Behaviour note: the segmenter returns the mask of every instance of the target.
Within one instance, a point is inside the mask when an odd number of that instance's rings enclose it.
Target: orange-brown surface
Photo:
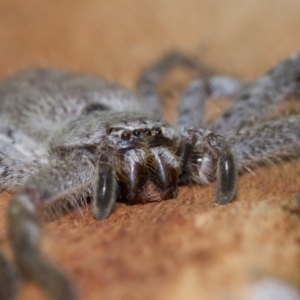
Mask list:
[[[204,187],[182,187],[177,199],[153,204],[129,206],[118,203],[110,217],[101,222],[93,220],[90,207],[45,225],[42,245],[44,253],[68,272],[76,284],[82,299],[155,299],[159,300],[208,299],[250,299],[253,283],[267,277],[280,279],[300,289],[300,239],[299,204],[292,195],[300,192],[300,172],[299,159],[278,166],[261,168],[253,173],[244,175],[240,178],[238,195],[233,203],[223,207],[214,204],[214,183]],[[132,88],[140,70],[169,50],[178,49],[201,57],[214,68],[231,74],[254,78],[277,61],[300,49],[300,4],[298,0],[248,1],[226,0],[154,1],[44,0],[30,0],[24,1],[0,0],[0,74],[1,78],[25,68],[38,65],[64,68],[76,71],[84,71],[114,79]],[[0,204],[0,238],[1,248],[7,255],[11,255],[6,236],[6,208],[10,200],[10,195],[2,194]],[[43,294],[33,284],[23,284],[20,299],[25,300],[43,299]],[[215,104],[212,109],[214,114],[221,111],[219,104]]]

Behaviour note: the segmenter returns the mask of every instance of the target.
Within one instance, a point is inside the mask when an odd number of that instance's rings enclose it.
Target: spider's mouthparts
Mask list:
[[[166,189],[162,189],[160,188],[151,181],[149,181],[145,186],[143,191],[140,195],[140,200],[142,203],[153,202],[158,202],[163,200],[176,198],[178,190],[178,186],[172,186]]]
[[[130,204],[134,204],[152,202],[175,198],[177,194],[178,188],[179,168],[173,166],[157,155],[156,160],[152,160],[152,164],[146,165],[142,165],[138,163],[134,163],[131,169],[127,169],[123,170],[119,183],[119,187],[118,200]]]

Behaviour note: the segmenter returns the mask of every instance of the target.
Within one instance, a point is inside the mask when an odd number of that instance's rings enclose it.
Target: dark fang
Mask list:
[[[140,195],[141,193],[146,180],[145,169],[142,165],[138,163],[133,161],[129,161],[130,167],[129,165],[130,172],[125,172],[127,171],[123,170],[121,176],[120,175],[121,180],[119,183],[119,189],[120,193],[119,196],[119,200],[126,203],[131,204],[141,203],[143,199],[140,199]]]
[[[237,187],[237,168],[234,157],[230,150],[224,153],[226,154],[221,155],[218,161],[217,180],[216,196],[216,200],[218,204],[223,205],[229,203],[234,197],[236,193]]]
[[[178,155],[183,171],[186,166],[186,165],[189,160],[193,150],[196,140],[195,136],[193,136],[192,139],[186,138],[182,139],[177,149],[176,153],[177,157]]]
[[[112,166],[106,163],[100,162],[97,168],[98,172],[94,188],[94,198],[93,202],[94,210],[94,217],[99,220],[107,217],[111,211],[113,206],[115,203],[115,185],[116,185],[113,171]]]

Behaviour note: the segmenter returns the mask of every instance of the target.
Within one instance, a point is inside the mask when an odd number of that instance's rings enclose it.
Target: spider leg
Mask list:
[[[300,156],[300,115],[294,115],[288,117],[279,119],[274,121],[269,121],[253,127],[249,128],[243,133],[229,139],[236,157],[239,171],[244,171],[255,168],[261,164],[265,164],[271,161],[279,161],[288,158]]]
[[[165,56],[156,63],[151,67],[147,69],[142,73],[137,82],[137,92],[141,99],[145,101],[147,109],[154,114],[161,116],[162,114],[162,109],[158,92],[158,86],[161,81],[166,74],[172,69],[178,66],[185,66],[193,70],[202,75],[208,76],[208,69],[202,64],[198,63],[194,60],[187,57],[180,53],[176,52],[171,52]]]
[[[211,96],[215,98],[224,97],[235,97],[250,83],[227,76],[212,75],[212,72],[205,66],[197,61],[177,52],[173,52],[168,54],[148,69],[142,73],[137,82],[137,88],[138,94],[145,102],[149,110],[156,115],[162,115],[162,108],[158,93],[158,86],[167,73],[177,66],[184,66],[194,71],[204,78],[202,79],[197,79],[193,81],[183,93],[180,101],[177,125],[179,128],[184,129],[191,127],[202,127],[204,123],[203,121],[204,117],[206,99]]]
[[[211,133],[205,136],[202,136],[202,132],[198,130],[196,133],[196,136],[203,139],[204,145],[204,151],[208,151],[212,156],[217,158],[216,181],[216,202],[222,205],[226,204],[231,201],[234,197],[236,193],[238,181],[237,174],[237,169],[236,160],[232,150],[227,141],[221,136]]]
[[[276,104],[293,91],[299,82],[300,76],[300,54],[295,53],[277,65],[260,78],[254,83],[245,89],[239,96],[232,106],[229,107],[215,122],[213,129],[217,133],[225,135],[231,135],[243,129],[248,127],[256,122],[261,120],[264,115]]]
[[[199,79],[192,82],[186,89],[182,94],[178,110],[178,115],[176,125],[179,129],[183,130],[187,128],[194,127],[204,127],[204,120],[206,99],[209,97],[209,93],[207,84],[202,80]]]
[[[205,183],[216,177],[216,202],[222,205],[231,201],[235,196],[237,188],[237,166],[234,153],[226,139],[221,136],[215,134],[209,130],[203,129],[196,129],[192,128],[187,130],[184,134],[176,153],[181,161],[183,172],[183,180],[187,180],[184,177],[190,176],[190,180],[199,183]],[[191,163],[195,160],[195,164]]]
[[[41,145],[40,145],[35,141],[25,134],[12,126],[8,125],[1,121],[0,122],[0,141],[6,141],[6,143],[9,143],[15,146],[22,154],[27,156],[31,153],[32,153],[37,156],[42,156],[44,155],[44,151],[42,149]]]
[[[220,143],[222,153],[219,158],[217,163],[216,192],[216,200],[218,204],[223,205],[229,203],[234,197],[236,193],[238,180],[237,171],[236,159],[231,149],[227,143]]]
[[[73,152],[62,160],[55,160],[31,177],[10,203],[8,214],[9,236],[14,253],[16,262],[22,276],[39,284],[49,295],[51,299],[76,299],[76,294],[73,286],[65,275],[42,255],[39,248],[40,232],[40,224],[38,216],[38,211],[54,203],[59,200],[69,196],[73,201],[75,195],[79,195],[90,189],[94,175],[94,167],[89,158],[79,153]]]
[[[96,179],[94,185],[94,194],[92,202],[93,206],[94,217],[99,220],[103,219],[107,217],[111,211],[116,200],[116,196],[117,182],[115,172],[115,155],[116,155],[114,147],[108,145],[105,147],[101,146],[102,150],[98,152],[102,153],[98,159],[96,165]]]
[[[14,192],[26,182],[29,177],[40,169],[41,165],[37,162],[26,160],[12,158],[8,156],[1,151],[1,144],[0,147],[0,191]]]
[[[208,77],[203,80],[201,79],[197,79],[191,82],[183,93],[181,97],[179,107],[177,121],[177,125],[180,129],[184,129],[188,128],[193,127],[197,128],[205,126],[204,121],[206,101],[208,97],[219,98],[231,98],[237,96],[244,88],[250,84],[245,81],[240,80],[232,77],[215,75],[215,76]]]
[[[0,299],[3,300],[8,300],[15,299],[18,291],[19,277],[17,271],[12,263],[7,260],[5,256],[1,253],[0,254]]]
[[[7,128],[4,130],[3,126],[0,125],[0,189],[3,190],[12,192],[16,191],[18,187],[22,186],[29,177],[31,175],[41,168],[43,165],[47,163],[47,157],[45,152],[35,143],[28,137],[19,132]],[[26,147],[31,144],[31,147]]]

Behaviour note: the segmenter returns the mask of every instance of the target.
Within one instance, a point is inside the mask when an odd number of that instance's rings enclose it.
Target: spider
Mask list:
[[[247,82],[229,77],[209,74],[203,66],[180,54],[174,53],[160,60],[141,75],[138,81],[136,95],[117,84],[97,77],[41,68],[24,71],[3,81],[0,86],[0,189],[15,193],[8,210],[9,236],[18,270],[25,279],[33,280],[45,290],[51,299],[76,299],[77,295],[72,283],[60,269],[44,258],[39,248],[40,230],[40,211],[57,204],[74,206],[83,199],[91,198],[95,219],[102,219],[109,216],[116,200],[132,204],[159,201],[176,197],[179,185],[194,184],[204,184],[216,180],[216,202],[221,205],[229,203],[236,194],[238,173],[250,170],[260,165],[299,155],[300,137],[300,116],[294,115],[271,121],[261,122],[268,111],[297,87],[300,76],[300,54],[293,54],[254,82]],[[197,71],[206,73],[204,78],[193,81],[184,92],[180,101],[177,122],[173,127],[161,119],[162,111],[156,86],[175,65],[187,65]],[[236,101],[216,120],[211,129],[205,129],[204,118],[205,103],[208,96],[217,97],[237,97]],[[0,299],[12,299],[16,294],[15,271],[12,264],[1,254],[0,259]]]

